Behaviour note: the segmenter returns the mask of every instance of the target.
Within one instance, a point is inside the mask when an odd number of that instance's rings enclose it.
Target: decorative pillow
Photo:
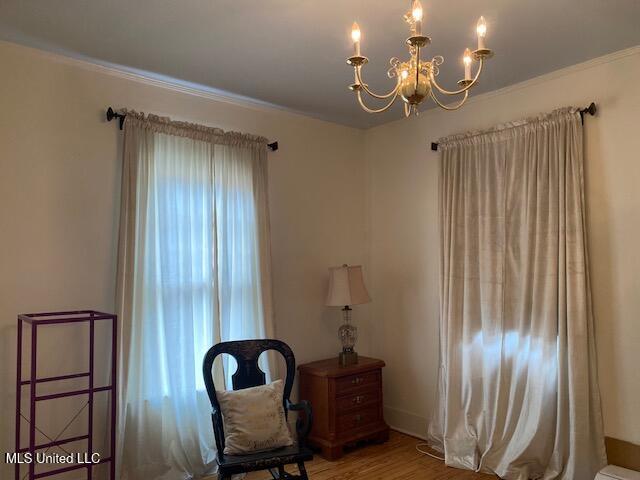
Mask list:
[[[283,404],[283,391],[284,385],[282,379],[269,384],[235,391],[216,391],[224,422],[225,440],[224,454],[233,455],[250,453],[269,450],[294,444],[287,425]]]

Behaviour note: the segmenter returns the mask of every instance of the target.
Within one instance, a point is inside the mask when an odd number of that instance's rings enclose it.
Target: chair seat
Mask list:
[[[309,461],[313,459],[313,453],[310,449],[296,445],[262,452],[239,455],[223,455],[217,459],[220,473],[227,474],[232,474],[274,468],[280,465]]]

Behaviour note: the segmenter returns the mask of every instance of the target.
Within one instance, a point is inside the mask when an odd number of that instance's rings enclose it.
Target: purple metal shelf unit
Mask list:
[[[116,425],[117,327],[117,316],[92,310],[83,310],[79,311],[54,312],[18,315],[17,339],[16,416],[15,423],[15,452],[21,455],[29,452],[34,459],[37,451],[75,442],[87,440],[87,453],[92,454],[94,425],[93,417],[94,409],[94,394],[98,392],[110,391],[111,397],[109,418],[110,422],[110,451],[108,456],[100,459],[98,463],[109,463],[109,479],[115,480],[115,429]],[[41,378],[37,378],[37,347],[38,330],[41,326],[80,323],[89,322],[89,361],[88,370],[79,373]],[[60,439],[47,437],[51,442],[36,445],[36,430],[40,431],[36,426],[36,405],[42,401],[82,395],[87,395],[88,419],[88,431],[86,435],[77,436]],[[97,387],[94,385],[95,322],[111,320],[111,384]],[[45,395],[37,395],[37,384],[71,379],[88,377],[88,388]],[[84,468],[87,469],[87,479],[92,480],[94,463],[78,463],[52,470],[40,472],[35,471],[35,461],[28,463],[28,479],[33,480]],[[30,359],[31,357],[29,380],[22,380],[23,346],[23,327],[25,323],[31,325]],[[30,385],[29,406],[29,415],[28,420],[21,412],[22,389],[26,385]],[[21,447],[21,418],[25,418],[29,424],[29,442],[27,447]],[[20,480],[20,463],[15,464],[15,479]]]

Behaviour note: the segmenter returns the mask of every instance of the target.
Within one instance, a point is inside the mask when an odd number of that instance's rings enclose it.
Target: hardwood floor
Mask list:
[[[306,464],[310,480],[452,480],[485,480],[498,478],[491,475],[480,474],[448,467],[442,462],[417,452],[415,446],[422,441],[415,438],[392,430],[389,441],[383,444],[377,444],[364,446],[347,453],[338,461],[330,462],[317,455],[312,462]],[[271,478],[268,472],[254,472],[246,477],[247,480],[266,480]],[[291,466],[287,469],[292,473],[297,473],[296,466]]]

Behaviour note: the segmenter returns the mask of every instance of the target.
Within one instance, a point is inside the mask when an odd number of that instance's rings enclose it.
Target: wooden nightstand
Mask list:
[[[381,370],[386,364],[381,360],[360,356],[358,364],[341,367],[337,358],[318,361],[299,366],[300,398],[311,401],[313,412],[313,428],[307,440],[311,446],[321,449],[323,456],[330,460],[341,458],[343,451],[343,447],[364,440],[387,441],[390,429],[383,419],[382,381]]]

